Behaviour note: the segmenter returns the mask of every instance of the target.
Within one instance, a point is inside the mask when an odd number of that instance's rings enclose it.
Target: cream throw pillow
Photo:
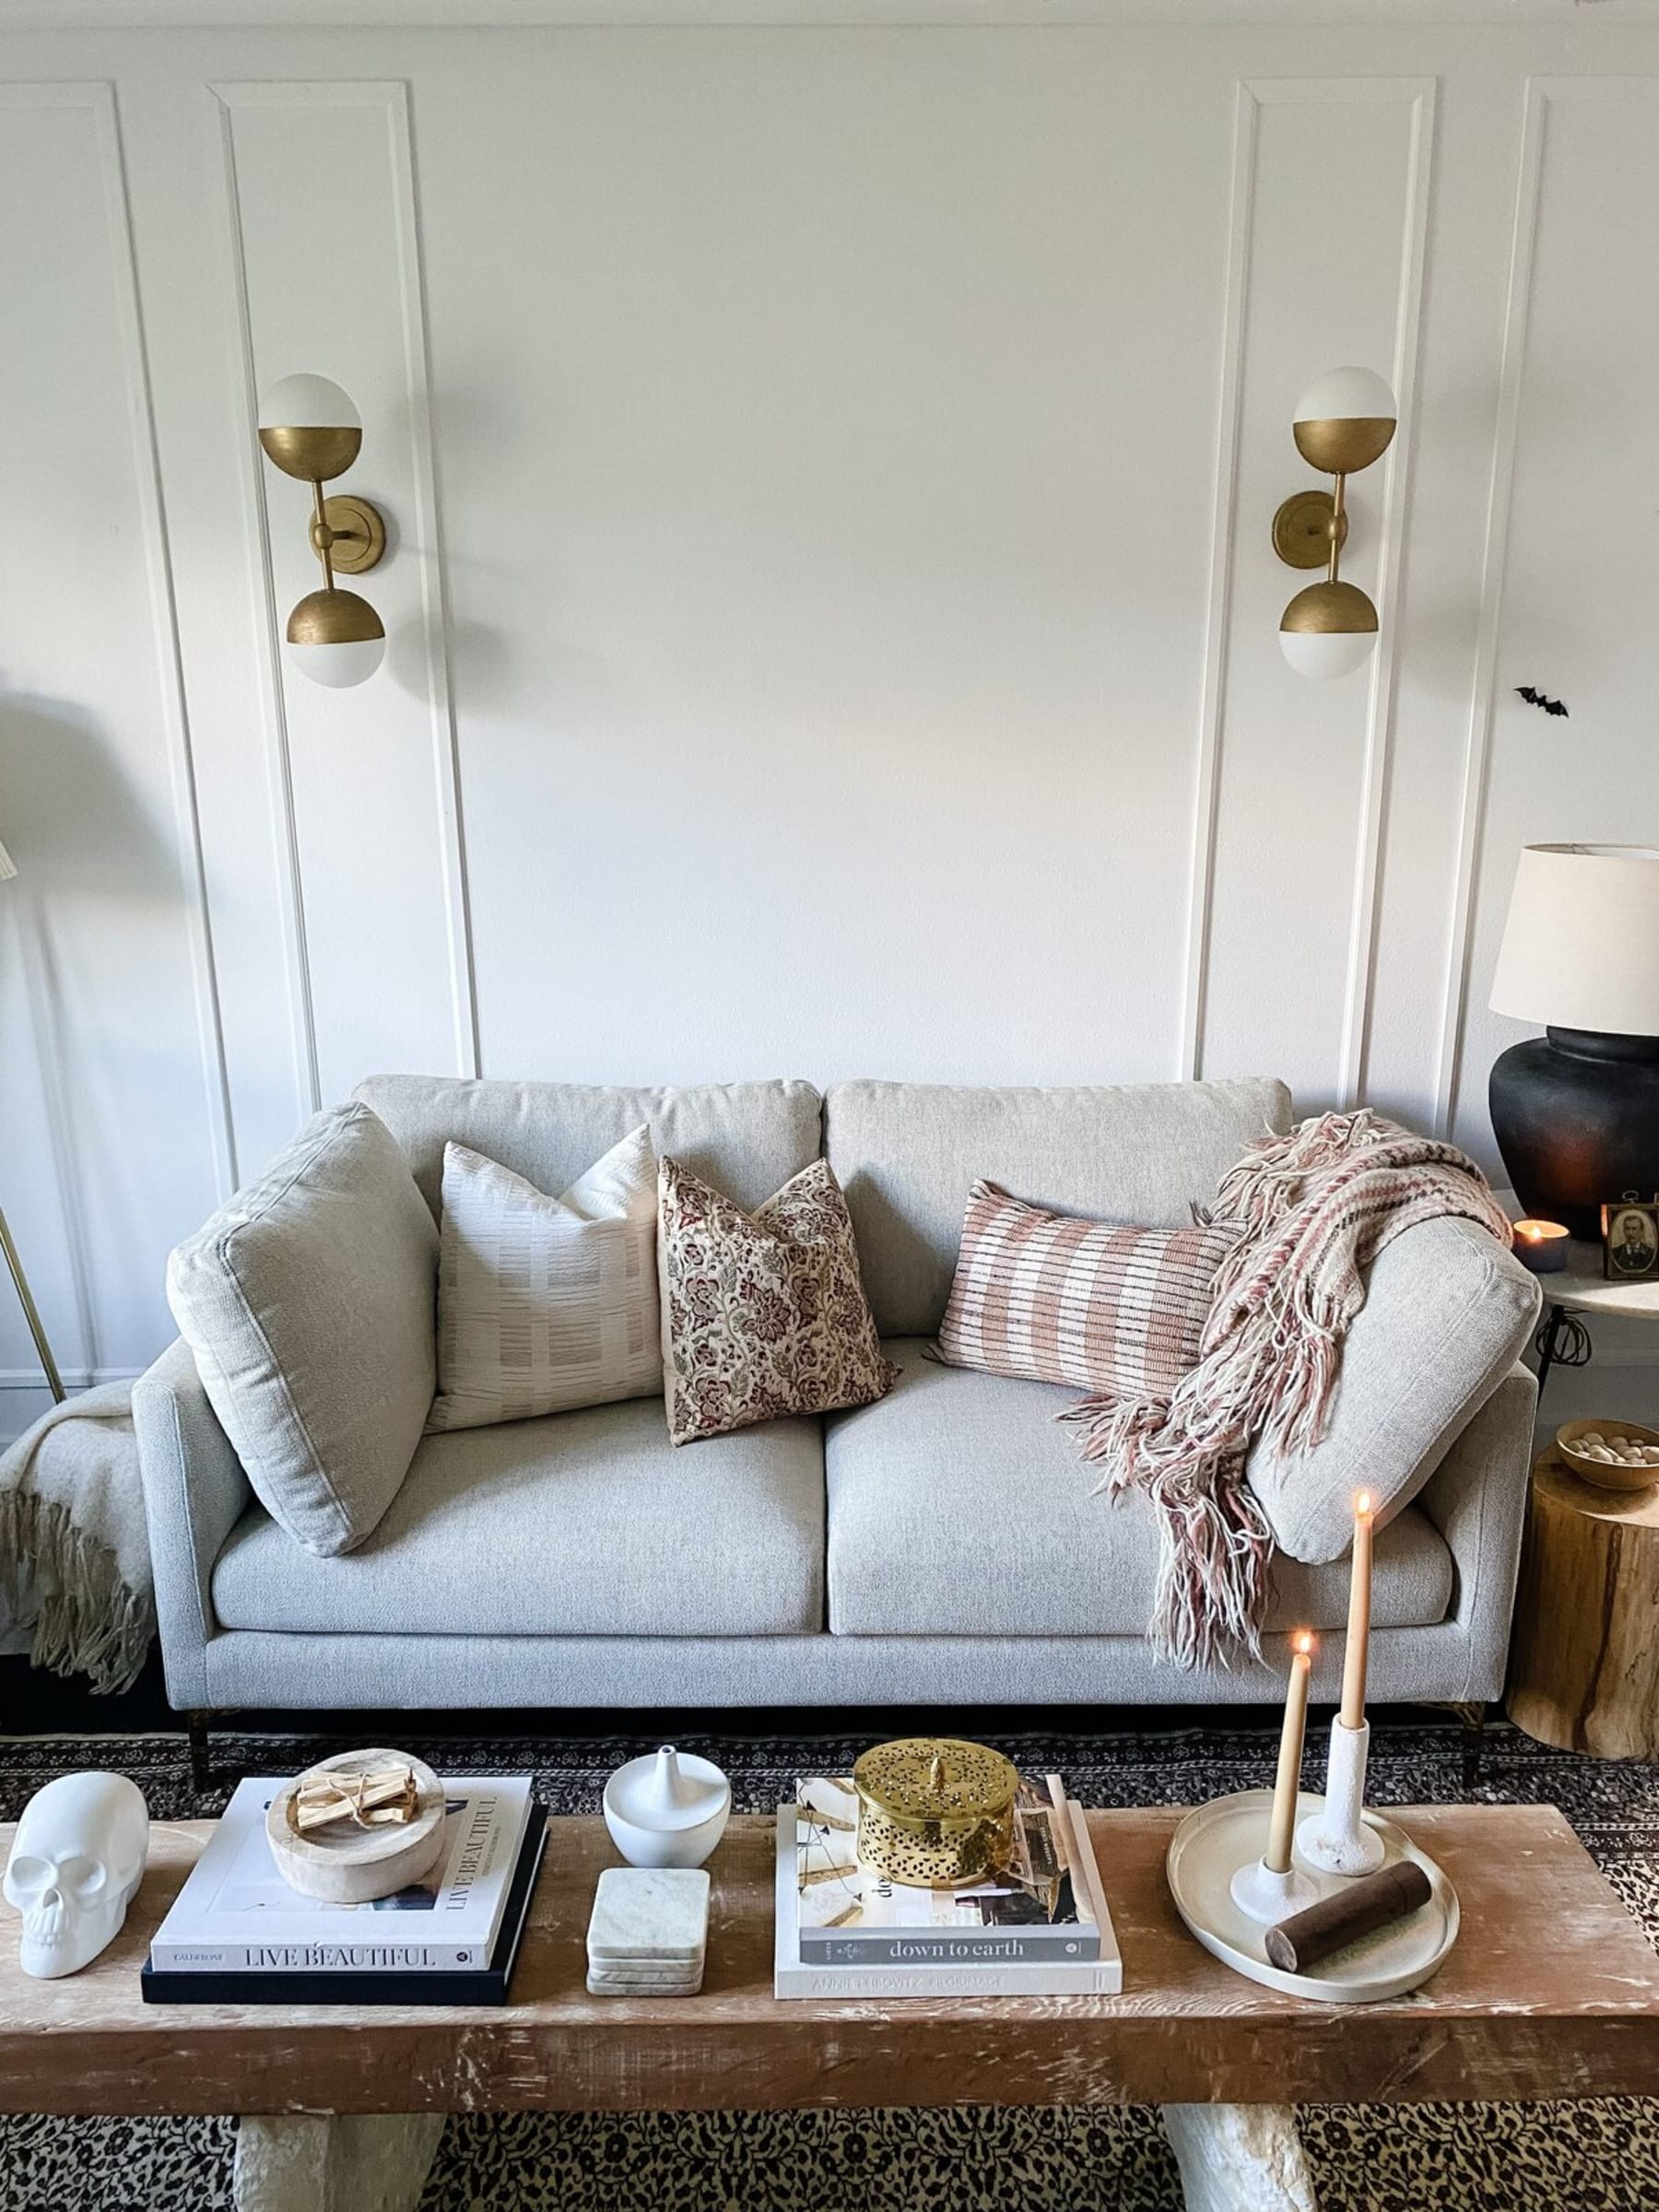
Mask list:
[[[649,1128],[643,1124],[613,1147],[559,1198],[548,1197],[518,1174],[453,1141],[444,1149],[438,1295],[437,1392],[427,1427],[430,1431],[461,1430],[661,1393],[663,1385],[656,1261],[656,1165]]]

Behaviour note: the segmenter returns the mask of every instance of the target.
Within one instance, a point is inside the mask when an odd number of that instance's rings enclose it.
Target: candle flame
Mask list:
[[[1312,1633],[1304,1630],[1297,1632],[1292,1639],[1293,1651],[1299,1655],[1311,1655],[1313,1646],[1313,1639]]]
[[[1358,1495],[1356,1500],[1356,1512],[1360,1515],[1369,1515],[1372,1510],[1371,1499],[1368,1490],[1362,1490]]]

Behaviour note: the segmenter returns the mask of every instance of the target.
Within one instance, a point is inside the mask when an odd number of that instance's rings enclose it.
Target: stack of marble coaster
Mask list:
[[[695,1994],[703,1978],[711,1877],[702,1869],[607,1868],[600,1876],[587,1936],[588,1989],[592,1994]]]

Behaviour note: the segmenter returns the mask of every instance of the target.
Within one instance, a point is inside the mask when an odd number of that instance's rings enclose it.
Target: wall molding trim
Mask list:
[[[306,936],[303,887],[287,712],[281,677],[279,617],[272,559],[265,485],[257,441],[258,391],[253,351],[251,303],[233,129],[236,97],[251,88],[212,85],[206,88],[216,107],[242,375],[245,431],[241,472],[244,524],[253,571],[260,581],[264,618],[260,625],[260,701],[276,865],[283,964],[288,984],[289,1024],[298,1121],[320,1110],[322,1099],[314,1004]]]
[[[295,1021],[311,1112],[323,1104],[315,1006],[305,920],[305,900],[265,484],[257,447],[258,376],[253,356],[252,300],[235,143],[237,112],[280,108],[354,109],[380,115],[386,129],[391,208],[394,227],[404,382],[408,406],[408,458],[414,490],[413,527],[403,539],[405,550],[420,557],[421,649],[430,723],[430,759],[438,819],[454,1070],[462,1077],[479,1074],[478,1014],[464,839],[457,730],[450,670],[450,630],[439,496],[430,414],[428,332],[408,88],[403,79],[256,80],[211,84],[219,111],[245,369],[248,465],[255,490],[252,507],[266,605],[265,670],[275,806],[289,913],[286,947]]]
[[[1202,1073],[1210,931],[1214,900],[1218,788],[1241,453],[1240,434],[1260,97],[1255,88],[1241,80],[1235,88],[1233,144],[1212,522],[1212,541],[1188,878],[1188,911],[1177,1078],[1196,1080]]]
[[[1415,404],[1420,355],[1429,220],[1432,200],[1437,93],[1435,79],[1420,79],[1411,100],[1410,180],[1403,217],[1399,288],[1392,380],[1404,431],[1390,453],[1378,550],[1377,587],[1382,631],[1371,669],[1346,986],[1336,1088],[1338,1104],[1347,1112],[1362,1103],[1365,1093],[1394,727],[1394,700],[1398,670],[1401,611],[1418,428]]]
[[[1436,1068],[1434,1122],[1437,1135],[1449,1139],[1457,1114],[1472,938],[1488,785],[1498,653],[1504,598],[1519,428],[1530,329],[1534,270],[1542,197],[1544,153],[1550,85],[1534,77],[1525,85],[1512,221],[1510,264],[1479,596],[1479,610],[1459,815],[1447,959],[1442,990],[1441,1032]]]
[[[465,858],[458,737],[450,670],[451,630],[436,457],[430,411],[429,350],[415,160],[407,85],[400,82],[387,88],[394,149],[394,194],[404,315],[406,373],[410,398],[411,459],[417,495],[416,519],[420,537],[431,552],[421,571],[427,676],[431,710],[432,757],[442,841],[445,912],[457,1076],[480,1076],[479,1018]]]
[[[105,84],[98,115],[104,153],[107,202],[116,264],[133,442],[143,513],[158,669],[170,739],[170,763],[186,909],[196,1016],[216,1188],[221,1201],[232,1194],[239,1178],[231,1095],[212,935],[191,727],[186,700],[171,547],[124,158],[114,87]]]
[[[1370,671],[1359,796],[1354,827],[1355,875],[1350,908],[1335,1094],[1344,1109],[1359,1105],[1364,1094],[1401,625],[1399,617],[1417,430],[1414,406],[1419,360],[1436,138],[1437,82],[1430,76],[1241,79],[1237,86],[1212,546],[1191,845],[1179,1076],[1195,1079],[1203,1074],[1217,860],[1218,806],[1227,715],[1228,628],[1233,594],[1241,439],[1241,402],[1249,318],[1258,122],[1265,107],[1329,104],[1405,105],[1410,115],[1407,182],[1403,208],[1391,374],[1405,429],[1388,456],[1377,556],[1381,632]]]

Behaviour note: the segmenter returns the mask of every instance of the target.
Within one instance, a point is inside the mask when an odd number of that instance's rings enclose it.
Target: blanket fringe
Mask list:
[[[86,1674],[95,1692],[112,1695],[130,1688],[140,1673],[157,1629],[152,1596],[128,1589],[118,1574],[114,1553],[76,1528],[65,1506],[19,1488],[0,1492],[0,1591],[24,1625],[27,1613],[33,1616],[32,1663],[62,1676]]]
[[[1265,1516],[1244,1477],[1247,1454],[1260,1440],[1288,1458],[1310,1455],[1324,1439],[1346,1333],[1364,1301],[1363,1270],[1385,1245],[1418,1221],[1451,1216],[1474,1221],[1503,1243],[1512,1230],[1474,1161],[1447,1143],[1417,1137],[1366,1108],[1350,1114],[1327,1113],[1254,1141],[1221,1182],[1210,1223],[1235,1240],[1216,1275],[1197,1358],[1166,1401],[1096,1395],[1058,1416],[1081,1426],[1080,1456],[1104,1468],[1098,1488],[1117,1497],[1129,1487],[1146,1489],[1160,1519],[1160,1567],[1149,1636],[1157,1654],[1185,1665],[1230,1665],[1238,1653],[1261,1658],[1261,1625],[1270,1592],[1272,1545]]]
[[[1217,1460],[1189,1439],[1174,1439],[1170,1403],[1156,1399],[1093,1397],[1064,1409],[1054,1418],[1081,1427],[1079,1457],[1106,1467],[1094,1490],[1117,1498],[1128,1488],[1145,1488],[1159,1518],[1160,1563],[1147,1633],[1156,1658],[1186,1666],[1218,1665],[1230,1671],[1240,1654],[1260,1659],[1260,1623],[1269,1591],[1272,1540],[1259,1504],[1241,1478],[1242,1454],[1230,1455],[1221,1462],[1227,1479],[1216,1482]]]

